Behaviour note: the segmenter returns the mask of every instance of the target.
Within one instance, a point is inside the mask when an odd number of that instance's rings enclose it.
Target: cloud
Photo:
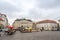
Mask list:
[[[12,5],[8,3],[0,3],[0,11],[6,12],[10,12],[19,11],[19,9],[13,5]]]
[[[60,0],[37,0],[37,6],[40,8],[51,8],[60,7]]]
[[[7,15],[9,20],[9,23],[12,24],[15,19],[20,18],[26,18],[31,19],[35,21],[37,21],[43,19],[56,19],[54,20],[58,19],[56,20],[60,19],[60,13],[59,15],[60,11],[60,0],[0,0],[0,12],[1,12]]]

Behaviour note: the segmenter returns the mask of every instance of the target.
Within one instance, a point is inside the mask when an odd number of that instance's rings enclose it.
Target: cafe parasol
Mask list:
[[[7,28],[11,28],[11,29],[15,27],[11,26],[7,26]]]

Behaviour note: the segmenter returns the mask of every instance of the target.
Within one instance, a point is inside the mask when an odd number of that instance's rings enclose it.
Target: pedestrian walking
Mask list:
[[[43,27],[40,29],[41,33],[44,29],[44,27]]]
[[[44,30],[40,29],[41,32]]]

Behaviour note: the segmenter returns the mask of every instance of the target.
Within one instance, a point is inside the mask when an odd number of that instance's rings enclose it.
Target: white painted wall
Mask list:
[[[36,24],[36,27],[40,29],[41,29],[43,26],[45,30],[57,30],[57,26],[59,26],[55,23],[39,23],[41,24]]]

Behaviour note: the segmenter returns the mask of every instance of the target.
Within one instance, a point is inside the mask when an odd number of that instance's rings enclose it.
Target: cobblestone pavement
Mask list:
[[[60,40],[60,31],[48,31],[38,32],[26,33],[21,33],[17,31],[14,35],[9,35],[11,36],[6,35],[2,35],[2,37],[0,37],[0,40]]]

